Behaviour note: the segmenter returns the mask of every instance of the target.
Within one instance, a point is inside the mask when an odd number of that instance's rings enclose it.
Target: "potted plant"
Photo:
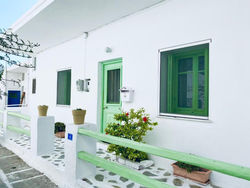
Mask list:
[[[39,116],[47,116],[47,114],[48,106],[46,105],[39,105],[38,108]]]
[[[86,112],[87,111],[80,108],[78,108],[72,111],[72,112],[74,123],[75,124],[84,124],[84,123]]]
[[[65,124],[61,122],[56,122],[55,124],[55,128],[54,132],[56,137],[61,138],[65,138]]]
[[[209,181],[210,175],[212,171],[197,166],[191,165],[181,162],[177,162],[173,164],[172,165],[174,171],[174,175],[180,176],[186,178],[196,181],[200,182],[201,183],[207,183]]]
[[[146,109],[142,108],[136,111],[132,109],[128,112],[123,112],[119,114],[115,114],[114,117],[115,122],[111,123],[108,124],[106,129],[105,130],[106,134],[109,135],[115,136],[132,140],[137,142],[141,142],[144,143],[143,138],[146,135],[147,131],[152,130],[153,126],[157,126],[157,122],[152,122],[148,114],[145,113],[145,110]],[[118,156],[118,159],[122,158],[123,159],[128,160],[139,163],[140,162],[148,159],[148,157],[146,153],[127,147],[123,147],[118,145],[112,144],[111,143],[108,147],[108,152],[115,152],[116,156]],[[126,162],[127,161],[123,162],[119,162],[125,164]]]

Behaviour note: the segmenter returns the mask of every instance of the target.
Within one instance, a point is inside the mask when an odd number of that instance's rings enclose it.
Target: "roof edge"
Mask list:
[[[14,33],[16,32],[23,26],[38,14],[48,6],[56,0],[39,0],[36,4],[20,17],[15,23],[11,25],[12,30]]]

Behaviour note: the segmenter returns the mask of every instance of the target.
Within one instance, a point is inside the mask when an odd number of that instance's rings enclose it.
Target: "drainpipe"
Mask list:
[[[85,79],[86,77],[86,69],[87,65],[86,67],[87,59],[87,44],[88,32],[84,32],[83,36],[84,40],[84,60],[83,58],[84,63],[83,68],[83,73]]]
[[[8,109],[7,108],[7,102],[8,98],[7,91],[7,82],[6,80],[5,89],[5,97],[4,110]],[[7,81],[7,62],[5,62],[5,78]]]

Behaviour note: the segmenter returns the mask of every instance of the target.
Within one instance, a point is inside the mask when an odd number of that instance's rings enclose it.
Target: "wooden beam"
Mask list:
[[[31,119],[29,115],[19,113],[13,112],[8,112],[8,115],[15,117],[17,117],[25,120],[30,121]]]
[[[89,136],[103,141],[122,146],[131,148],[151,154],[165,158],[173,160],[178,161],[197,166],[216,171],[225,174],[229,175],[250,181],[250,168],[224,162],[207,158],[199,156],[192,154],[181,152],[176,151],[150,145],[141,143],[126,139],[100,133],[88,130],[81,128],[83,129],[79,129],[78,133],[81,134]]]
[[[17,133],[24,134],[28,136],[30,136],[30,131],[22,128],[21,127],[11,126],[13,125],[8,125],[7,128],[9,130]]]
[[[174,188],[174,187],[148,177],[132,169],[130,169],[124,166],[107,160],[96,156],[92,154],[87,153],[87,152],[82,151],[78,153],[78,158],[86,161],[95,165],[103,168],[107,170],[120,175],[121,176],[131,180],[145,186],[149,188],[157,188],[155,187],[162,188]]]

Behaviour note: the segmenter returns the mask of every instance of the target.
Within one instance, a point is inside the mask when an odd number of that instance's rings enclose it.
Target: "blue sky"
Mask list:
[[[35,4],[39,0],[0,0],[0,28],[8,28],[19,18]]]

